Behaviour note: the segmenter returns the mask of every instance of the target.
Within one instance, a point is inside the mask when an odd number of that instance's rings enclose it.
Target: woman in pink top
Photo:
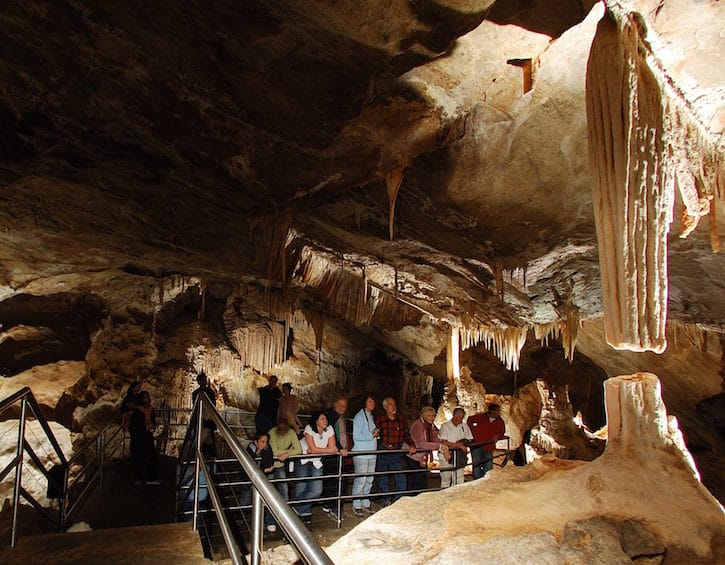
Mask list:
[[[433,455],[432,451],[438,450],[440,445],[439,432],[438,428],[433,424],[436,414],[435,409],[430,406],[426,406],[421,409],[420,416],[412,425],[410,429],[410,435],[415,444],[416,453],[406,455],[405,459],[409,469],[418,469],[420,472],[408,474],[408,490],[422,490],[427,488],[427,480],[428,462],[433,460]]]

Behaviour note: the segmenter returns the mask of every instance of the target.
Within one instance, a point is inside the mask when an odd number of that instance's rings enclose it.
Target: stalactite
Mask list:
[[[700,217],[709,212],[708,200],[716,196],[722,200],[723,153],[718,140],[700,121],[654,55],[643,33],[647,26],[638,15],[627,13],[616,3],[608,3],[608,12],[599,24],[591,50],[588,68],[586,93],[589,139],[590,164],[593,178],[593,195],[602,281],[606,336],[609,344],[620,349],[663,351],[666,347],[666,324],[668,289],[667,256],[667,236],[671,225],[676,187],[685,206],[683,236],[692,231]]]
[[[578,311],[574,309],[570,309],[567,313],[564,319],[542,324],[533,324],[535,337],[543,346],[548,346],[550,338],[560,342],[564,351],[565,356],[570,363],[573,362],[578,334],[578,331],[581,326]]]
[[[517,372],[519,368],[520,352],[525,342],[529,327],[527,324],[523,327],[511,326],[503,328],[494,328],[487,326],[464,327],[460,329],[462,349],[467,349],[477,344],[481,343],[499,358],[507,369]]]
[[[579,315],[578,311],[574,309],[570,309],[567,313],[562,332],[562,344],[566,358],[571,363],[573,362],[580,323]]]
[[[286,256],[289,229],[292,219],[292,210],[288,208],[276,213],[271,217],[268,218],[262,223],[264,244],[267,248],[267,270],[266,274],[268,286],[277,281],[284,288],[286,284],[287,273]]]
[[[403,178],[403,168],[401,167],[390,171],[385,175],[385,179],[389,203],[389,238],[392,242],[394,235],[394,226],[395,206],[398,194]]]
[[[251,323],[234,329],[229,335],[230,339],[240,356],[242,365],[250,367],[259,372],[265,374],[271,373],[273,368],[285,362],[287,337],[285,333],[287,324],[270,321]]]
[[[665,327],[668,289],[666,240],[670,225],[675,187],[661,162],[664,146],[662,136],[661,89],[636,52],[639,43],[636,31],[628,26],[619,34],[615,22],[605,16],[599,25],[590,56],[587,79],[590,160],[594,178],[593,193],[603,292],[606,336],[608,343],[618,349],[663,351],[666,346]]]
[[[337,266],[320,253],[309,247],[305,247],[300,253],[300,259],[295,271],[295,276],[299,278],[301,283],[315,288],[323,301],[329,305],[332,310],[356,326],[368,324],[374,315],[379,303],[377,299],[378,293],[375,289],[373,301],[373,288],[368,284],[366,275],[363,270],[363,276],[359,276],[347,269]]]
[[[460,328],[457,326],[451,326],[449,332],[446,353],[447,365],[446,363],[448,380],[457,383],[460,381],[460,346],[461,342],[460,333]]]

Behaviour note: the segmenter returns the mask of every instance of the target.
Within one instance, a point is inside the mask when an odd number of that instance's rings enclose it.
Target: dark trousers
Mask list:
[[[404,457],[407,468],[411,470],[417,470],[418,472],[406,474],[407,480],[407,486],[408,490],[419,490],[427,488],[427,467],[425,468],[421,467],[420,462],[407,456]]]
[[[474,479],[482,478],[486,473],[492,469],[493,465],[493,453],[481,447],[471,449],[472,467]]]
[[[405,468],[404,457],[401,453],[381,453],[377,455],[376,466],[376,472],[389,471],[400,471]],[[376,475],[378,491],[382,493],[386,493],[390,492],[389,485],[389,480],[392,475]],[[395,488],[392,492],[394,493],[406,490],[407,481],[405,474],[392,474],[395,484]],[[400,498],[401,494],[393,494],[392,498],[384,497],[380,497],[380,502],[386,504],[392,500],[394,502]]]
[[[134,434],[131,436],[130,451],[133,468],[134,479],[138,481],[148,480],[154,482],[157,478],[157,457],[154,438],[151,432],[146,431],[138,435]]]
[[[333,478],[325,479],[323,483],[323,490],[322,497],[336,497],[340,495],[339,488],[340,484],[337,476]],[[323,463],[323,471],[325,475],[338,475],[339,469],[339,457],[325,457],[322,459]],[[337,501],[335,500],[324,502],[324,507],[337,510]],[[345,472],[344,467],[342,472]],[[343,466],[344,464],[344,457],[343,459]]]

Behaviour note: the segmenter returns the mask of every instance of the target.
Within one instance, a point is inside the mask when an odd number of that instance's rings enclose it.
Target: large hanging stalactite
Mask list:
[[[701,216],[710,212],[710,200],[723,197],[720,180],[723,176],[722,141],[702,124],[653,54],[646,37],[646,25],[640,16],[626,11],[613,2],[599,25],[591,50],[587,74],[587,107],[590,163],[593,179],[593,195],[601,271],[607,343],[618,349],[661,352],[665,350],[668,288],[667,238],[672,220],[676,186],[685,206],[684,237],[693,230]]]
[[[638,53],[639,37],[636,30],[629,25],[621,29],[608,13],[600,22],[591,51],[587,76],[587,104],[590,162],[594,178],[593,193],[602,282],[607,343],[616,348],[662,352],[666,348],[665,328],[668,290],[667,269],[667,242],[675,189],[660,160],[663,156],[661,89]]]

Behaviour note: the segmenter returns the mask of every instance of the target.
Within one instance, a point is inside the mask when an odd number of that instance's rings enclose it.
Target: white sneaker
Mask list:
[[[267,532],[271,533],[275,533],[277,530],[277,529],[276,525],[272,524],[268,525],[266,527]]]

